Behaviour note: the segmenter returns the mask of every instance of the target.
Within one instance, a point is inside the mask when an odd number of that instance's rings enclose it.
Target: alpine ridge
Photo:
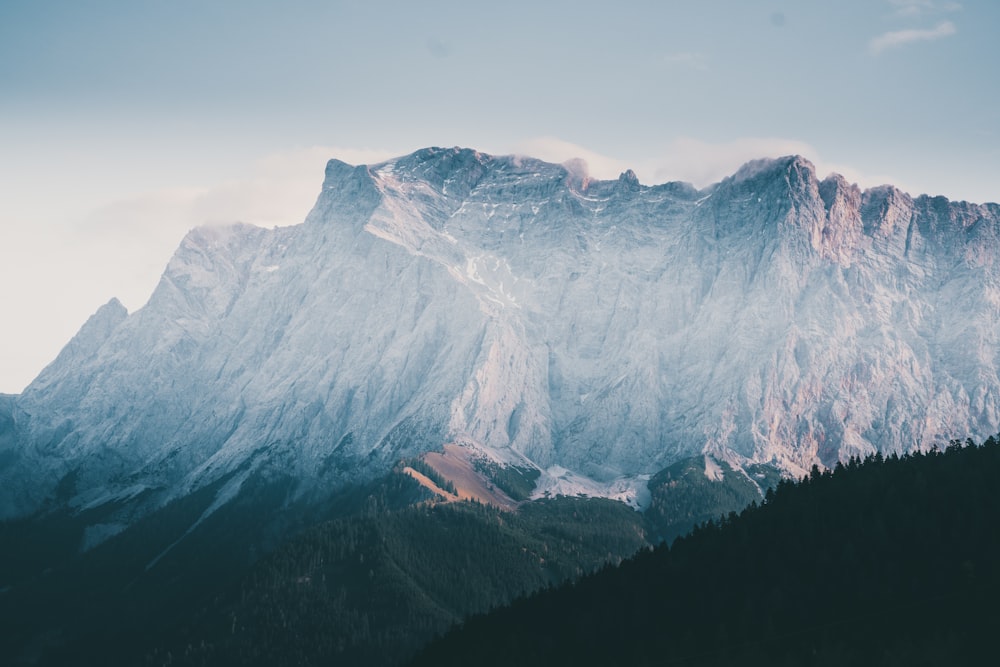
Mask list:
[[[835,174],[819,181],[812,164],[800,157],[758,160],[702,191],[681,182],[645,187],[631,171],[612,181],[592,180],[579,162],[559,166],[520,156],[492,156],[466,149],[429,148],[380,164],[360,167],[330,160],[318,200],[303,225],[268,230],[242,224],[194,229],[185,237],[146,306],[129,315],[116,299],[100,309],[23,394],[0,401],[0,517],[24,516],[56,502],[79,509],[117,502],[123,522],[223,478],[214,507],[233,497],[251,474],[272,471],[296,478],[300,497],[386,472],[397,460],[456,444],[500,464],[539,467],[538,494],[581,489],[641,504],[647,477],[685,457],[704,454],[741,468],[767,462],[793,475],[855,456],[922,449],[956,436],[982,438],[1000,430],[1000,207],[906,194],[888,185],[864,191]]]

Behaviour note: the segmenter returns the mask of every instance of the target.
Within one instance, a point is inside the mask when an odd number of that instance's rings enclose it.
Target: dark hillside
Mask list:
[[[209,486],[164,507],[92,549],[81,552],[79,544],[86,525],[100,521],[114,506],[75,514],[56,512],[26,520],[0,522],[0,639],[0,665],[123,665],[139,663],[143,654],[190,621],[196,611],[239,584],[260,556],[327,516],[378,514],[404,507],[424,497],[421,489],[408,478],[395,474],[370,485],[350,489],[318,506],[289,505],[290,480],[253,477],[245,483],[239,496],[199,522],[217,489]]]
[[[878,455],[822,474],[817,470],[800,483],[781,482],[762,505],[699,528],[670,547],[663,546],[574,584],[546,591],[487,616],[475,617],[423,652],[414,666],[478,665],[842,665],[987,664],[997,657],[993,639],[1000,616],[1000,493],[1000,444],[992,437],[982,446],[952,444],[947,451],[885,459]]]
[[[710,479],[705,472],[707,456],[698,456],[679,461],[659,472],[649,480],[650,504],[644,512],[654,543],[671,542],[676,538],[689,532],[695,526],[745,508],[753,502],[760,502],[766,490],[775,486],[781,478],[778,469],[764,464],[747,466],[746,472],[735,470],[725,461],[715,461],[718,478]]]
[[[617,562],[646,545],[641,515],[619,502],[601,499],[560,498],[529,503],[516,513],[468,502],[420,506],[333,521],[315,527],[263,560],[234,594],[222,596],[193,617],[184,631],[147,656],[147,665],[394,665],[409,657],[435,635],[470,613],[482,613],[510,601],[516,596],[593,571],[607,562]]]

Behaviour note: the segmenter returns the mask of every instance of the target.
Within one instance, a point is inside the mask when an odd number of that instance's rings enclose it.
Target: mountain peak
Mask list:
[[[632,169],[628,169],[619,176],[618,181],[619,186],[627,190],[633,191],[638,190],[641,186],[637,176]]]
[[[450,197],[465,197],[496,162],[496,158],[472,149],[457,147],[447,148],[429,147],[401,157],[371,166],[372,172],[380,177],[403,181],[420,181],[428,184],[437,191]]]
[[[61,351],[54,361],[46,367],[25,391],[26,395],[42,390],[48,385],[64,381],[76,374],[80,366],[91,362],[101,348],[112,336],[115,331],[128,317],[128,312],[124,305],[116,298],[112,298],[91,315],[77,333]]]
[[[128,317],[128,309],[114,296],[94,312],[81,328],[73,340],[86,341],[104,341],[116,327]]]
[[[807,159],[798,155],[792,155],[776,158],[764,158],[752,160],[741,166],[734,175],[725,180],[736,183],[781,175],[791,176],[797,180],[816,180],[815,166]]]
[[[112,317],[124,319],[128,314],[127,308],[123,305],[117,297],[112,297],[107,303],[102,306],[96,311],[95,316],[99,315],[103,313],[107,313]]]

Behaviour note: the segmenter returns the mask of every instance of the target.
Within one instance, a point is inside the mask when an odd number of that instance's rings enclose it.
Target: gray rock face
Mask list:
[[[329,162],[321,195],[304,224],[270,231],[244,225],[193,230],[184,240],[147,305],[128,317],[116,300],[101,309],[29,388],[5,407],[0,436],[0,513],[12,517],[38,508],[68,473],[75,472],[74,507],[134,497],[151,507],[232,472],[235,485],[254,470],[271,469],[300,477],[303,489],[326,488],[382,472],[397,459],[456,441],[485,449],[501,460],[560,466],[601,481],[654,472],[685,456],[705,452],[732,463],[771,462],[792,473],[857,454],[906,451],[958,436],[984,437],[1000,429],[1000,237],[1000,207],[909,196],[889,186],[862,191],[835,175],[818,182],[812,164],[798,157],[750,162],[733,176],[700,192],[679,182],[647,187],[629,171],[616,181],[590,181],[579,168],[455,149],[428,149],[372,167]]]

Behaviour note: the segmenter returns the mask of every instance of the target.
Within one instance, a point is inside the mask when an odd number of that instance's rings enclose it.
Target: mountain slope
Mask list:
[[[384,473],[399,460],[454,443],[479,449],[508,464],[544,470],[538,488],[549,488],[569,470],[609,489],[629,488],[634,499],[648,476],[680,459],[704,453],[737,467],[767,462],[793,474],[855,455],[912,450],[955,435],[985,436],[999,428],[1000,207],[905,195],[890,186],[862,192],[836,175],[819,181],[811,164],[798,157],[753,162],[720,183],[699,192],[684,183],[644,187],[628,172],[616,181],[592,181],[576,168],[458,149],[427,149],[379,165],[354,167],[331,160],[317,204],[302,226],[268,230],[242,225],[196,229],[185,238],[146,307],[128,316],[114,302],[105,307],[14,403],[0,437],[0,516],[24,516],[62,495],[77,510],[115,503],[123,523],[225,477],[215,501],[221,507],[256,470],[275,470],[298,481],[297,496],[308,497]]]

